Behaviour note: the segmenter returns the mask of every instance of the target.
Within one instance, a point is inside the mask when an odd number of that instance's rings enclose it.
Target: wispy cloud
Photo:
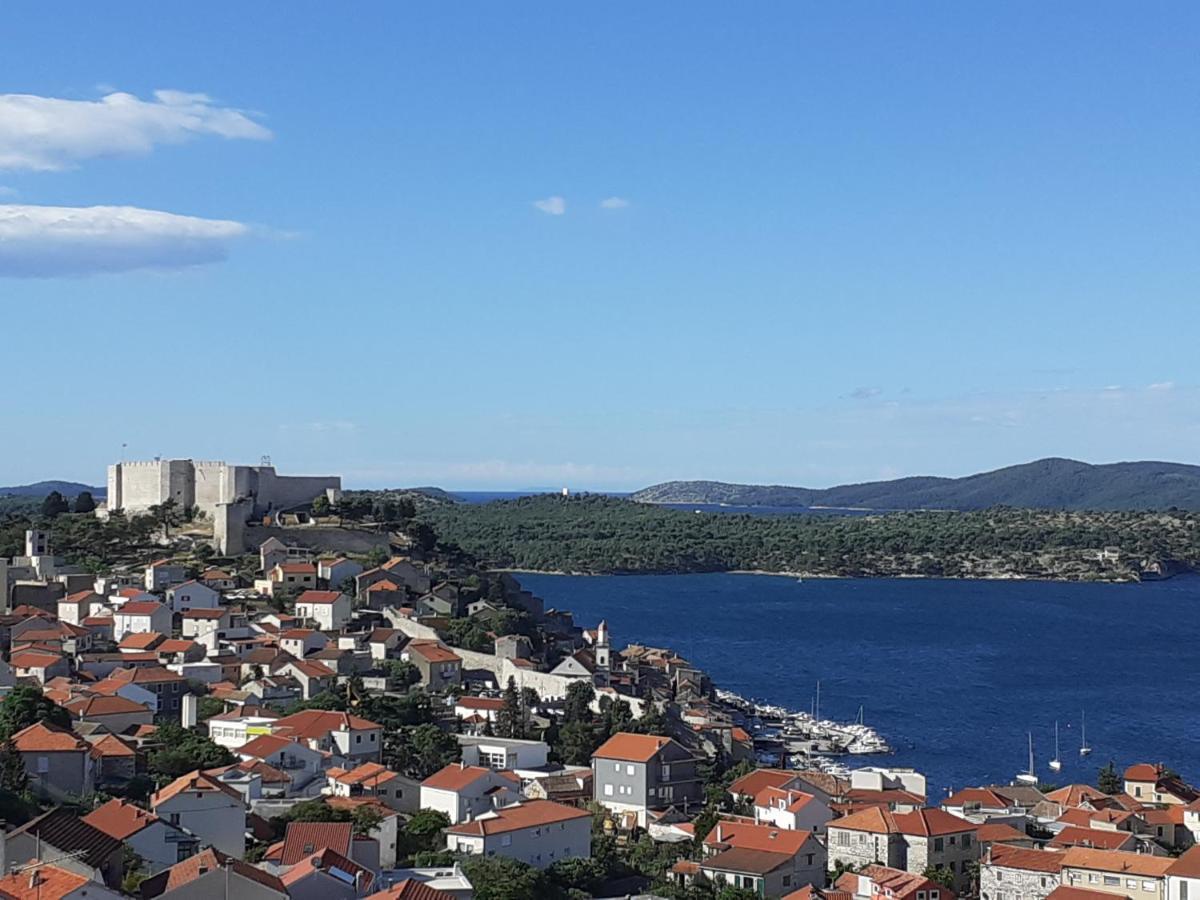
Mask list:
[[[599,204],[600,208],[608,210],[617,210],[626,208],[630,205],[630,201],[624,198],[617,196],[613,196],[605,199],[601,200]]]
[[[1162,381],[1164,382],[1159,382],[1148,385],[1148,390],[1155,391],[1169,391],[1175,389],[1175,383],[1172,381]]]
[[[543,199],[534,201],[533,206],[542,212],[549,215],[560,216],[564,214],[566,210],[566,201],[562,196],[554,195]]]
[[[236,221],[208,219],[125,206],[61,207],[0,204],[0,276],[19,277],[77,276],[151,268],[176,269],[220,261],[226,257],[231,243],[249,233],[249,227]]]
[[[48,171],[70,168],[82,160],[99,157],[149,153],[156,145],[181,143],[204,134],[232,139],[266,140],[273,134],[243,111],[217,105],[205,94],[159,89],[152,100],[143,100],[129,93],[113,92],[97,100],[74,100],[23,94],[0,94],[0,169]]]
[[[848,398],[858,400],[866,400],[873,399],[879,396],[883,393],[883,389],[876,386],[861,386],[856,388],[846,395]]]

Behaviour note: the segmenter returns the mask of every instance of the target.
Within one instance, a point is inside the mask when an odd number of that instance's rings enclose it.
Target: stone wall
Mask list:
[[[980,867],[980,900],[1043,900],[1061,883],[1057,874],[985,864]]]

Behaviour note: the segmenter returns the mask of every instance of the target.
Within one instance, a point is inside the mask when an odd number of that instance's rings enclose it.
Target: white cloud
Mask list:
[[[630,203],[627,199],[616,196],[612,196],[600,201],[599,205],[602,209],[611,210],[623,209],[628,207]]]
[[[1161,382],[1153,383],[1148,386],[1148,390],[1157,391],[1169,391],[1174,389],[1175,385],[1172,381]]]
[[[104,156],[145,154],[160,144],[180,143],[201,135],[212,135],[230,139],[268,140],[273,134],[240,110],[217,106],[204,94],[159,89],[151,102],[123,92],[110,93],[98,100],[73,100],[22,94],[0,94],[0,169],[47,171],[69,168],[81,160]]]
[[[220,261],[226,257],[230,243],[250,232],[248,226],[235,221],[207,219],[124,206],[60,207],[0,204],[0,276],[21,277],[46,277],[128,271],[147,268],[173,269]]]
[[[557,216],[563,215],[566,210],[566,200],[561,196],[555,195],[540,200],[534,201],[533,206],[539,210],[547,214]]]

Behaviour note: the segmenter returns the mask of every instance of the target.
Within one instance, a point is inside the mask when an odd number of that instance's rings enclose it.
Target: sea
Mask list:
[[[1137,761],[1163,762],[1191,781],[1200,779],[1200,576],[1126,585],[1051,582],[900,579],[821,579],[732,574],[625,576],[567,576],[523,574],[519,581],[552,606],[572,610],[576,623],[589,627],[606,618],[618,647],[631,642],[670,647],[708,672],[720,688],[797,710],[810,711],[819,680],[821,717],[852,722],[859,713],[896,748],[891,756],[847,756],[847,764],[912,766],[927,775],[931,804],[963,785],[1007,784],[1028,765],[1028,734],[1033,738],[1036,774],[1047,784],[1094,783],[1099,769],[1112,759],[1120,768]],[[1062,771],[1049,770],[1057,721]],[[1092,755],[1080,757],[1080,722],[1084,715]]]

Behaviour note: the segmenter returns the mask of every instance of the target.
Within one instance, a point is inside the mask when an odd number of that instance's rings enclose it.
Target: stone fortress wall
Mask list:
[[[145,513],[151,507],[173,499],[180,507],[196,507],[214,520],[214,537],[222,552],[240,552],[244,545],[244,528],[246,520],[311,502],[317,495],[325,494],[335,501],[341,492],[340,476],[280,476],[270,465],[250,466],[229,465],[222,461],[197,461],[189,459],[159,459],[148,461],[124,461],[108,466],[106,507],[108,511],[120,509],[129,514]]]

